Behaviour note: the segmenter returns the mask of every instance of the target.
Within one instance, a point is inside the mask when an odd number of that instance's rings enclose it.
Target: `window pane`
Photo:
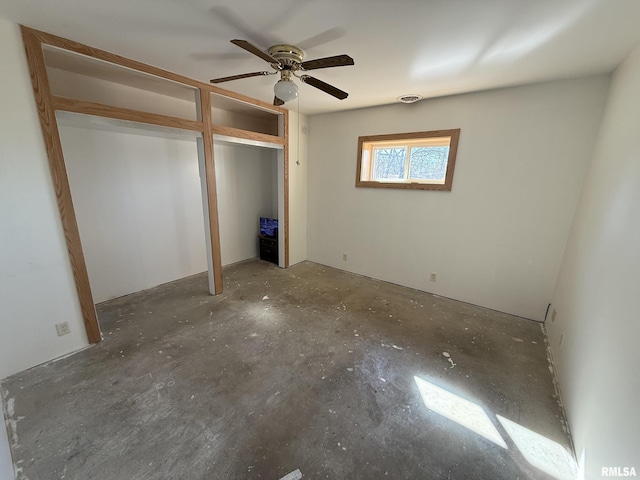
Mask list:
[[[449,151],[449,146],[437,146],[433,147],[416,147],[411,149],[410,156],[409,179],[420,180],[427,180],[431,181],[444,182],[446,173]]]
[[[404,180],[406,155],[406,147],[401,147],[397,148],[373,148],[373,163],[372,180]]]

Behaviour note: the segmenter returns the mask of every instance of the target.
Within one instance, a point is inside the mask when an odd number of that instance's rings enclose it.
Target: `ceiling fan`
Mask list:
[[[293,45],[279,44],[271,46],[266,53],[246,40],[235,39],[230,42],[261,58],[269,63],[274,71],[261,71],[212,79],[210,83],[218,83],[256,76],[272,75],[280,73],[280,79],[274,86],[274,105],[281,105],[298,97],[298,87],[293,81],[292,76],[298,78],[303,82],[335,97],[341,100],[347,98],[348,93],[318,79],[305,74],[297,74],[305,71],[324,68],[354,65],[354,60],[346,54],[306,61],[303,61],[304,53],[301,49]]]

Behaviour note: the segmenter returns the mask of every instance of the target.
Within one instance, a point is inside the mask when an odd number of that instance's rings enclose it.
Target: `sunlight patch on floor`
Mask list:
[[[480,406],[418,377],[414,375],[414,379],[417,385],[425,405],[431,410],[446,417],[478,434],[496,444],[506,449],[507,445],[486,413]]]
[[[577,472],[576,463],[570,453],[560,444],[501,416],[497,415],[498,419],[520,451],[530,464],[559,480],[574,480],[577,476]]]
[[[503,448],[508,449],[507,445],[489,416],[481,406],[419,377],[413,376],[425,406],[432,411],[441,415],[478,434]],[[564,447],[558,443],[499,415],[495,415],[498,420],[524,458],[533,466],[559,480],[576,480],[578,472],[577,464],[571,453]]]

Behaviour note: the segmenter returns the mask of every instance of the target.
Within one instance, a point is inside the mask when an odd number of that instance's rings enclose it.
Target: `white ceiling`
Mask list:
[[[610,72],[640,40],[640,0],[233,0],[0,0],[0,15],[4,18],[122,55],[203,81],[211,78],[270,69],[264,61],[228,42],[235,38],[247,40],[264,49],[275,43],[291,43],[301,46],[309,59],[347,53],[355,59],[355,66],[316,70],[310,74],[351,94],[346,100],[340,101],[308,85],[300,85],[299,109],[310,114],[392,103],[402,94],[416,93],[426,98],[555,79]],[[218,85],[265,101],[272,101],[275,76],[243,79]],[[285,106],[297,111],[297,101],[292,101]]]

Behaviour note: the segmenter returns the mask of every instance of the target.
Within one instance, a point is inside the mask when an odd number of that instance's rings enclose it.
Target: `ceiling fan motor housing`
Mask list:
[[[276,59],[280,62],[281,68],[295,71],[300,69],[300,65],[304,57],[304,52],[295,46],[283,44],[279,44],[270,47],[268,50],[269,55]]]

